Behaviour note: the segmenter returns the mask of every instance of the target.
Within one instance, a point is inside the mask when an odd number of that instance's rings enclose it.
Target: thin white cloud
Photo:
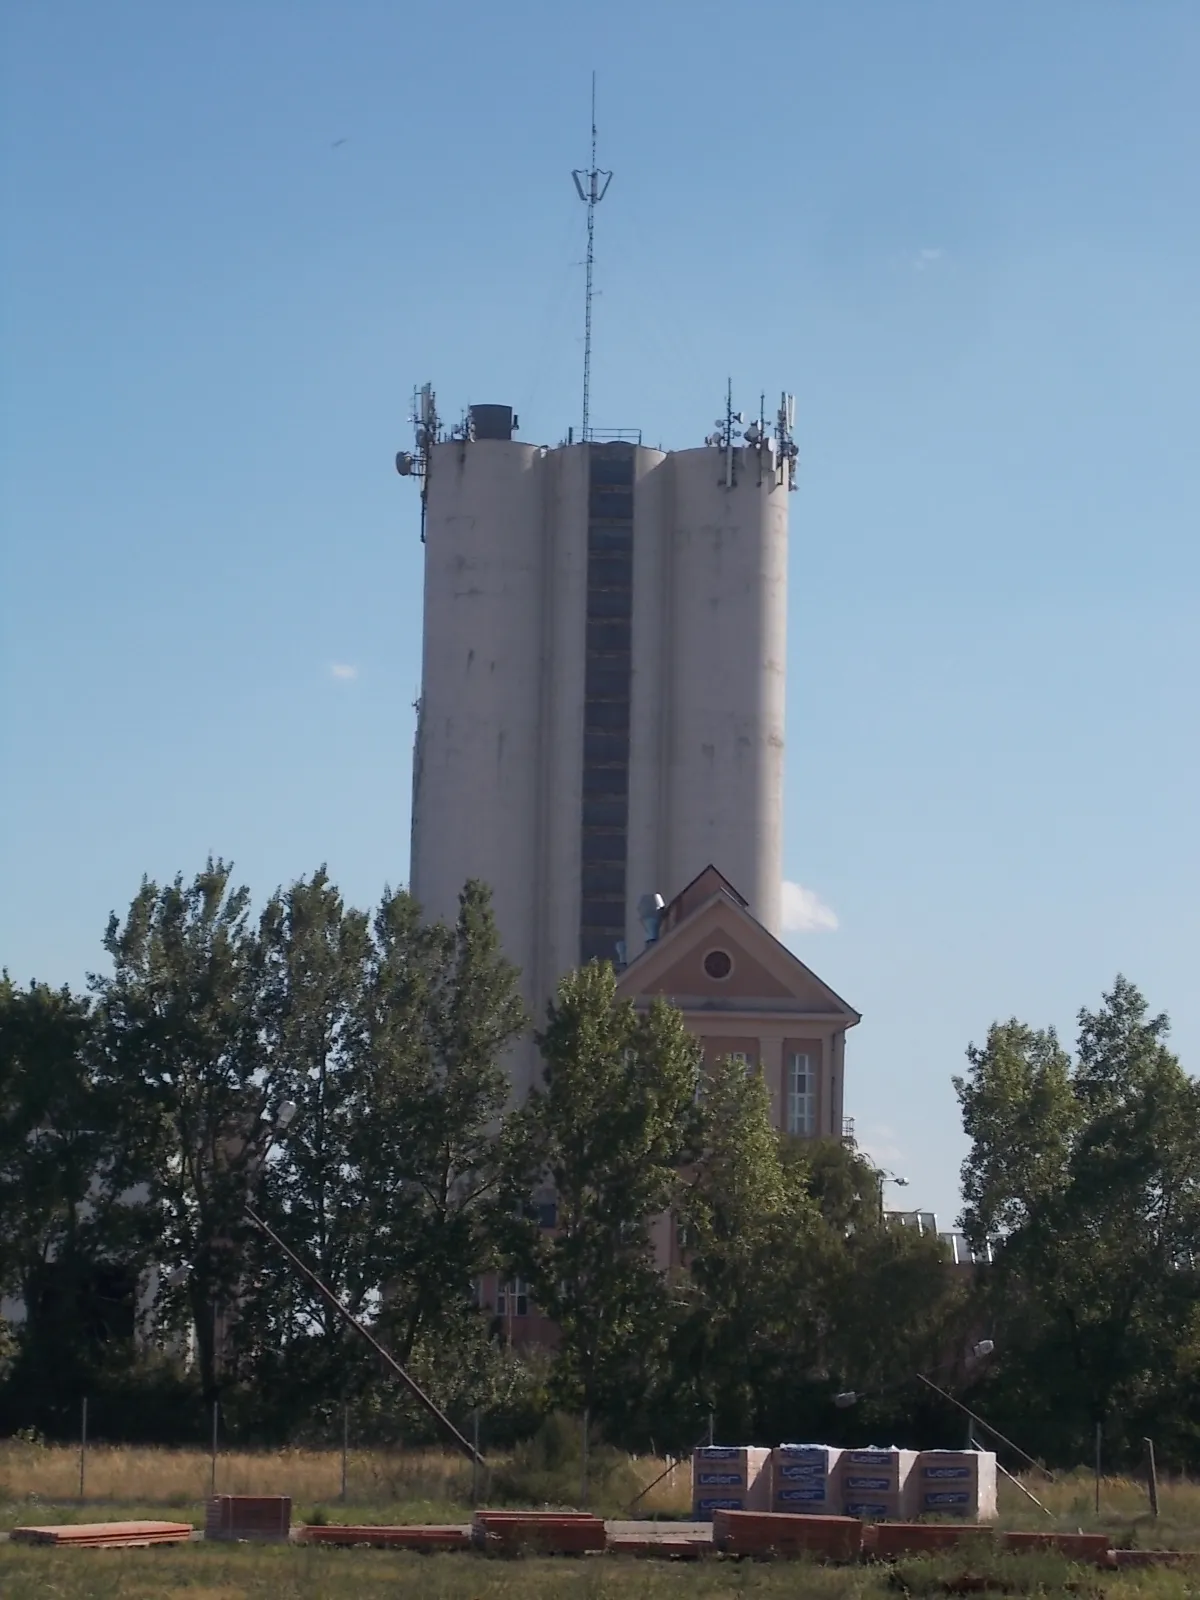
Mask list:
[[[916,271],[927,270],[943,259],[944,253],[941,248],[926,247],[919,250],[913,259],[913,265]]]
[[[782,923],[784,931],[792,933],[836,930],[839,925],[836,913],[820,899],[816,892],[798,883],[785,880],[782,886]]]
[[[856,1129],[858,1148],[874,1165],[900,1177],[906,1176],[904,1171],[905,1153],[895,1129],[885,1124],[869,1124]],[[905,1186],[890,1182],[885,1187],[886,1202],[889,1209],[903,1208]]]
[[[358,678],[358,669],[356,665],[338,662],[330,663],[330,675],[337,681],[350,681]]]

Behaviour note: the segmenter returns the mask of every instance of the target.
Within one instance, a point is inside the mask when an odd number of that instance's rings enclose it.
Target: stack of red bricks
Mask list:
[[[251,1496],[217,1495],[209,1499],[206,1506],[205,1539],[232,1541],[251,1540],[259,1542],[285,1541],[289,1538],[292,1501],[288,1496]]]
[[[834,1562],[850,1562],[860,1559],[863,1545],[863,1523],[855,1518],[841,1516],[792,1514],[773,1512],[747,1512],[719,1509],[713,1513],[713,1540],[715,1548],[737,1555],[768,1556],[788,1556],[807,1555]]]
[[[461,1551],[471,1548],[471,1536],[465,1528],[453,1526],[308,1525],[299,1532],[299,1542],[335,1547],[365,1547],[400,1549],[426,1554],[442,1551]]]
[[[475,1544],[493,1553],[512,1555],[524,1553],[573,1555],[604,1551],[608,1545],[605,1524],[601,1518],[585,1513],[546,1513],[490,1510],[476,1512],[472,1525]]]

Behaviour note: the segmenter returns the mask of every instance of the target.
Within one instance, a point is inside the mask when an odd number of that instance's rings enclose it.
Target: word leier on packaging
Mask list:
[[[839,1514],[841,1510],[838,1467],[842,1452],[838,1447],[810,1444],[782,1444],[773,1449],[771,1461],[772,1486],[771,1505],[773,1510],[780,1513]]]
[[[716,1510],[770,1510],[770,1476],[768,1466],[771,1451],[760,1447],[709,1446],[696,1449],[693,1458],[693,1515],[699,1520],[708,1520]]]

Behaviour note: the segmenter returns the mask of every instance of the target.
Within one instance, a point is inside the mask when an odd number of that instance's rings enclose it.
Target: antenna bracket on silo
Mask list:
[[[413,452],[399,451],[395,459],[396,469],[400,476],[418,478],[421,482],[421,542],[425,542],[428,489],[433,446],[441,440],[441,425],[436,406],[436,397],[429,381],[414,391],[410,421],[414,428],[415,448]]]
[[[785,484],[789,490],[796,490],[798,449],[793,436],[795,420],[795,396],[784,392],[781,396],[781,404],[776,416],[775,439],[777,458],[777,481],[780,486]]]
[[[715,431],[705,442],[715,445],[721,451],[723,458],[723,469],[720,481],[726,489],[732,489],[736,483],[736,441],[742,437],[740,426],[744,420],[741,412],[733,410],[731,378],[727,383],[726,407],[724,417],[716,419]]]

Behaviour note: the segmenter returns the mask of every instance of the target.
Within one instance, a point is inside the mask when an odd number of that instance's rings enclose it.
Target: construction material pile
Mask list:
[[[781,1444],[772,1450],[756,1447],[707,1446],[695,1450],[693,1458],[693,1517],[709,1521],[719,1511],[854,1517],[874,1521],[902,1521],[927,1514],[978,1523],[993,1521],[997,1514],[995,1454],[982,1451],[916,1451],[894,1448],[843,1449],[822,1444]]]
[[[289,1539],[292,1505],[291,1497],[284,1496],[253,1496],[217,1495],[207,1500],[204,1534],[207,1540],[285,1542]]]
[[[17,1527],[10,1536],[13,1543],[20,1544],[86,1548],[133,1548],[159,1544],[175,1544],[189,1541],[193,1532],[192,1524],[160,1521],[126,1521],[118,1522]]]
[[[757,1447],[708,1446],[697,1449],[693,1457],[693,1514],[697,1520],[711,1520],[716,1510],[769,1510],[771,1505],[770,1450]]]

